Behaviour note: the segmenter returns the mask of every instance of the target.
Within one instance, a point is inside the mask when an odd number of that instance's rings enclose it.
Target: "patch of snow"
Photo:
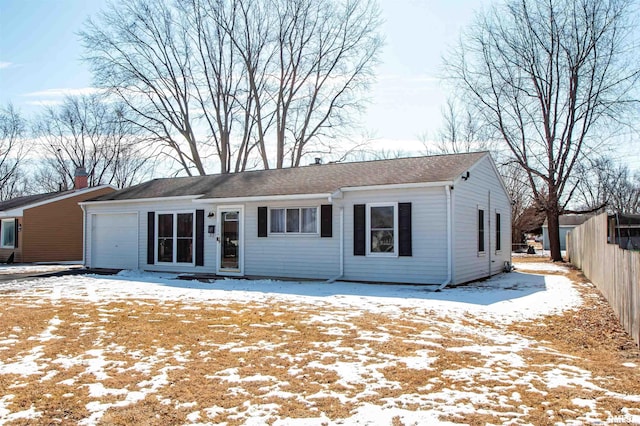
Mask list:
[[[70,269],[78,269],[84,266],[77,264],[64,264],[66,265],[58,264],[16,264],[12,265],[0,265],[0,275],[29,274],[41,274],[51,272],[57,272]]]
[[[45,299],[61,292],[66,299],[76,299],[97,302],[132,299],[153,299],[163,301],[177,300],[186,301],[214,301],[221,304],[242,302],[273,305],[274,300],[296,304],[304,304],[345,309],[345,318],[337,319],[333,313],[314,317],[310,321],[336,325],[365,311],[400,317],[403,309],[432,310],[438,314],[459,317],[469,314],[490,321],[505,323],[531,319],[573,308],[581,303],[580,296],[567,277],[556,275],[540,276],[515,272],[496,276],[486,281],[465,286],[448,288],[440,292],[432,292],[435,287],[411,285],[380,285],[339,282],[332,284],[321,282],[283,282],[271,280],[219,280],[211,283],[177,280],[175,274],[134,271],[123,271],[112,277],[85,275],[39,278],[27,281],[11,281],[0,284],[5,289],[19,290],[24,296],[35,296]],[[86,288],[93,288],[93,294],[87,294]],[[109,312],[101,312],[104,321]]]
[[[42,351],[44,346],[35,346],[27,354],[20,357],[18,361],[10,363],[2,363],[0,360],[0,375],[5,374],[15,374],[17,373],[23,376],[42,374],[42,370],[46,366],[37,362],[44,354]]]
[[[516,270],[532,271],[547,272],[560,272],[565,273],[569,271],[569,267],[567,265],[548,262],[524,262],[515,264]]]

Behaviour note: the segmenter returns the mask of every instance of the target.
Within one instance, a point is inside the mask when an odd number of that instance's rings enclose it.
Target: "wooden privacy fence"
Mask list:
[[[609,244],[607,238],[608,215],[604,213],[590,219],[572,230],[567,237],[567,254],[570,262],[583,271],[584,275],[594,283],[608,301],[620,320],[623,326],[640,347],[640,252],[621,249],[617,244]]]

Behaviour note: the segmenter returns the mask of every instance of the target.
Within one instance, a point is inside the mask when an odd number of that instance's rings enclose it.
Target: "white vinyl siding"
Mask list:
[[[470,177],[466,180],[458,179],[452,192],[454,221],[453,252],[453,283],[462,283],[482,278],[498,273],[503,270],[505,261],[511,261],[510,250],[506,249],[511,243],[511,227],[510,202],[489,156],[487,156],[470,168]],[[480,209],[484,210],[484,252],[480,256],[478,249],[478,213]],[[495,211],[500,211],[502,228],[500,234],[502,251],[496,252],[495,247]]]
[[[447,241],[446,196],[444,186],[409,189],[379,190],[345,192],[343,201],[345,220],[345,274],[343,279],[376,282],[398,282],[424,284],[440,284],[447,278]],[[412,202],[412,256],[354,256],[353,206],[357,204],[382,205],[396,204],[405,202]],[[337,229],[334,225],[334,236]]]
[[[329,238],[321,238],[318,232],[320,219],[320,212],[318,206],[328,203],[327,199],[305,200],[306,204],[316,210],[316,227],[314,233],[298,233],[294,235],[285,233],[271,233],[266,237],[257,237],[257,211],[259,206],[268,206],[270,211],[280,209],[301,209],[300,201],[265,202],[249,203],[245,204],[245,275],[277,277],[329,279],[336,276],[339,272],[339,210],[334,204],[332,222],[333,236]],[[272,224],[269,222],[269,231]]]

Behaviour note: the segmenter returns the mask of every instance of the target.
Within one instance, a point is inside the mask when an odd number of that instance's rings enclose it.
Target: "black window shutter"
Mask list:
[[[267,215],[268,211],[267,207],[258,207],[258,237],[267,237]]]
[[[412,208],[411,203],[398,203],[398,210],[399,244],[399,256],[412,256]]]
[[[332,237],[332,204],[327,204],[325,205],[321,205],[321,237]]]
[[[19,222],[18,218],[15,218],[14,231],[14,248],[18,248],[19,232],[18,234],[19,225],[18,221]]]
[[[155,212],[148,212],[147,229],[147,264],[154,264],[155,254],[154,252],[155,248],[154,240],[155,242]]]
[[[196,210],[196,228],[195,251],[195,266],[204,266],[204,210]]]
[[[366,230],[365,205],[363,204],[354,205],[354,256],[365,256],[366,234]]]

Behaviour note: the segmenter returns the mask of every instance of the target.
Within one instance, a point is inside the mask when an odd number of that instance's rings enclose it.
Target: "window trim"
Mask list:
[[[476,216],[476,236],[477,234],[476,243],[476,250],[479,256],[485,255],[486,251],[486,244],[487,228],[485,224],[487,218],[485,212],[487,211],[479,206],[478,205]],[[480,217],[480,213],[482,213],[482,228],[481,226]],[[480,238],[482,234],[482,239]]]
[[[13,249],[16,247],[17,231],[15,224],[16,224],[16,219],[14,218],[10,218],[12,219],[3,219],[1,220],[0,229],[0,238],[1,236],[0,244],[0,248],[7,249]],[[5,223],[10,223],[13,225],[14,229],[13,235],[14,237],[13,244],[11,245],[5,245],[4,242],[4,229]]]
[[[398,202],[381,202],[379,203],[367,203],[365,209],[365,242],[366,246],[365,254],[369,257],[399,257],[399,234],[398,211]],[[393,207],[394,217],[393,235],[394,241],[394,248],[393,252],[371,252],[371,209],[376,207]]]
[[[155,264],[160,265],[183,266],[195,266],[196,252],[195,254],[196,228],[196,210],[174,210],[170,211],[155,211],[154,238],[154,256]],[[192,258],[191,262],[177,262],[177,243],[178,239],[177,234],[177,229],[178,223],[177,218],[178,214],[192,214]],[[173,261],[171,262],[159,261],[158,256],[158,239],[159,215],[167,215],[170,214],[174,216],[173,225],[173,232],[172,236],[173,246]]]
[[[320,206],[288,206],[286,207],[268,207],[267,226],[268,236],[320,236]],[[316,213],[315,218],[315,230],[312,232],[301,232],[302,224],[302,209],[315,209]],[[295,232],[287,232],[286,227],[286,211],[289,209],[298,209],[299,213],[299,231]],[[284,232],[273,232],[271,228],[272,214],[272,210],[283,210],[285,215],[285,228]]]

